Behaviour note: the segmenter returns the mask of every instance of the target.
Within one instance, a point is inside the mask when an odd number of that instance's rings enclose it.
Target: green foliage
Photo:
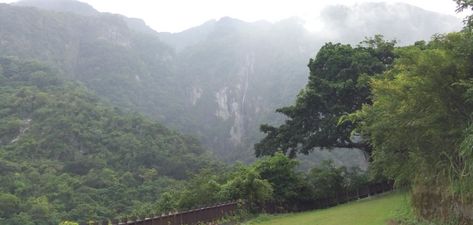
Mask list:
[[[259,214],[256,218],[252,219],[250,223],[248,224],[256,224],[269,221],[275,218],[275,216],[274,215],[264,214]]]
[[[320,167],[314,167],[310,169],[308,176],[310,181],[314,185],[318,197],[333,196],[345,190],[344,183],[344,176],[343,176],[346,171],[346,167],[335,168],[332,161],[324,161]]]
[[[186,172],[197,172],[202,168],[220,165],[203,148],[195,137],[172,130],[157,122],[138,114],[127,114],[103,101],[83,87],[81,83],[71,83],[59,78],[58,71],[35,61],[23,61],[10,57],[2,57],[0,63],[3,68],[18,68],[18,73],[5,78],[6,82],[0,84],[0,141],[0,217],[4,218],[7,224],[57,224],[65,220],[81,222],[117,217],[135,210],[148,210],[164,191],[162,190],[175,181],[188,179]],[[138,206],[130,205],[134,200]]]
[[[199,174],[189,172],[190,179],[180,197],[178,204],[178,208],[189,208],[193,206],[200,205],[209,205],[219,201],[221,200],[217,196],[221,188],[221,183],[225,182],[226,175],[223,171],[215,172],[208,168],[201,170]]]
[[[301,163],[297,160],[288,158],[288,157],[281,153],[276,153],[273,157],[269,157],[254,164],[253,166],[260,175],[262,179],[264,179],[271,183],[273,190],[273,199],[280,201],[303,200],[311,199],[313,196],[313,191],[312,186],[305,181],[304,175],[300,172],[296,172],[295,168]]]
[[[362,110],[350,115],[351,119],[358,121],[358,130],[370,143],[374,148],[373,161],[369,168],[376,174],[383,174],[396,181],[396,185],[407,186],[449,187],[451,194],[464,200],[470,199],[472,195],[471,188],[472,163],[471,144],[471,117],[473,110],[471,103],[472,57],[472,34],[467,31],[434,36],[432,41],[426,46],[417,45],[400,48],[396,52],[400,57],[395,61],[393,69],[370,81],[372,92],[373,105],[365,105]]]
[[[167,211],[173,209],[184,208],[188,208],[199,205],[207,205],[225,201],[241,199],[248,199],[252,202],[259,201],[263,201],[272,198],[273,189],[268,181],[262,179],[254,167],[249,167],[242,165],[236,167],[236,172],[227,171],[224,167],[220,167],[219,170],[211,169],[202,169],[199,174],[189,173],[190,180],[187,182],[174,184],[168,187],[166,192],[162,195],[157,204],[158,211]]]
[[[459,13],[465,11],[463,10],[473,9],[473,4],[471,1],[465,0],[454,0],[457,4],[456,12]],[[467,16],[466,16],[464,20],[464,25],[465,23],[466,28],[471,29],[473,24],[473,16],[471,15]]]
[[[12,216],[17,212],[19,208],[20,200],[14,195],[8,193],[4,193],[0,195],[0,217],[8,218]]]
[[[64,221],[59,224],[60,225],[78,225],[78,223],[66,221]]]
[[[394,210],[394,215],[392,219],[398,223],[405,225],[415,225],[413,224],[427,225],[428,223],[424,221],[420,221],[420,220],[415,214],[415,210],[413,206],[412,208],[411,198],[406,197],[403,201],[402,204],[398,205]]]
[[[369,155],[372,149],[362,140],[357,141],[352,139],[350,134],[354,127],[353,123],[345,123],[338,125],[339,117],[347,113],[352,113],[360,109],[365,104],[373,104],[368,97],[371,93],[366,84],[365,80],[390,68],[390,65],[395,57],[393,51],[396,41],[384,41],[381,35],[377,35],[374,39],[369,39],[362,43],[368,47],[358,46],[354,48],[349,45],[327,43],[319,51],[315,59],[310,59],[308,66],[310,70],[309,82],[304,90],[300,92],[294,105],[277,109],[276,112],[282,113],[289,118],[281,126],[276,127],[265,124],[261,125],[260,130],[268,135],[254,146],[256,156],[274,155],[275,152],[282,152],[294,158],[297,153],[309,154],[315,147],[331,149],[336,148],[359,148]]]
[[[268,200],[285,201],[303,201],[313,199],[317,197],[324,197],[335,194],[351,188],[357,188],[367,183],[367,177],[358,169],[354,168],[346,169],[345,167],[335,168],[332,162],[324,162],[324,167],[312,169],[309,175],[294,170],[299,163],[299,160],[291,159],[281,153],[277,153],[272,157],[268,157],[257,162],[251,166],[239,165],[235,167],[235,171],[231,172],[222,167],[218,169],[202,169],[199,174],[189,173],[190,181],[175,183],[166,188],[166,192],[161,197],[158,201],[156,207],[157,211],[168,211],[174,209],[193,207],[191,206],[214,204],[212,203],[239,199],[247,199],[252,203]]]
[[[224,199],[247,199],[251,202],[262,201],[267,200],[272,198],[273,190],[272,186],[267,180],[263,180],[259,174],[254,167],[238,166],[236,172],[232,175],[230,180],[224,185],[222,187],[221,193],[218,194]]]
[[[309,170],[308,176],[308,180],[314,187],[316,196],[320,198],[328,196],[333,196],[344,191],[349,190],[355,189],[367,184],[368,182],[367,176],[358,168],[354,167],[348,169],[344,166],[339,167],[335,167],[334,162],[330,160],[326,160],[319,166],[314,167]]]

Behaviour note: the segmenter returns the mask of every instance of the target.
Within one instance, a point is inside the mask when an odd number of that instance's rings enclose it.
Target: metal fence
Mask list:
[[[357,189],[351,190],[346,191],[333,196],[330,196],[313,200],[294,202],[286,202],[268,201],[261,203],[255,203],[261,213],[266,213],[271,214],[293,212],[300,212],[327,208],[335,206],[346,203],[350,201],[358,200],[364,198],[377,195],[385,192],[392,191],[394,182],[392,181],[386,181],[382,183],[373,184],[364,186]]]
[[[224,217],[225,216],[235,214],[239,207],[243,210],[249,210],[249,203],[247,200],[239,201],[235,200],[216,204],[196,207],[189,209],[180,210],[154,214],[150,214],[147,216],[143,215],[139,217],[123,218],[121,221],[117,219],[111,219],[111,225],[179,225],[184,224],[188,225],[197,224],[203,222],[208,222],[215,221]],[[109,225],[110,220],[100,222],[82,223],[79,225]]]
[[[124,218],[120,221],[117,219],[110,220],[112,225],[179,225],[183,224],[190,225],[215,221],[229,215],[234,215],[238,209],[248,211],[250,208],[249,200],[245,200],[239,201],[235,200],[217,204],[195,207],[188,209],[167,212],[154,214],[150,214],[147,216],[143,215],[139,217]],[[394,181],[388,181],[381,183],[367,185],[354,190],[350,190],[333,196],[308,201],[296,202],[286,202],[268,201],[261,203],[255,203],[256,209],[261,213],[275,214],[277,213],[298,212],[307,211],[332,207],[337,205],[387,192],[393,190]],[[79,225],[109,225],[109,220],[101,222],[82,223]]]

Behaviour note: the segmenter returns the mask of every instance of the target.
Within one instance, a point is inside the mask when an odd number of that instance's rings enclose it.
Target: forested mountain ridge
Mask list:
[[[100,14],[100,12],[90,5],[86,3],[78,1],[72,0],[22,0],[17,2],[11,3],[11,5],[18,6],[34,7],[42,9],[57,11],[62,12],[70,12],[86,16],[96,16]],[[127,17],[122,15],[122,17],[127,23],[129,27],[137,31],[148,34],[156,35],[158,33],[148,26],[146,24],[144,20],[137,18],[133,18]]]
[[[220,165],[210,153],[205,151],[196,137],[182,134],[163,125],[138,114],[125,114],[120,109],[102,101],[96,94],[92,94],[81,83],[72,83],[63,79],[57,70],[36,61],[23,61],[13,57],[1,57],[0,63],[0,223],[5,224],[48,224],[55,225],[64,220],[98,220],[102,218],[110,218],[140,210],[149,210],[155,206],[155,202],[167,186],[180,180],[187,179],[187,172],[197,172],[202,168]]]
[[[389,12],[404,12],[388,14],[390,19],[381,13],[392,6],[381,3],[376,5],[375,10],[368,10],[372,5],[361,5],[355,10],[342,10],[347,17],[337,16],[337,11],[329,7],[322,11],[327,24],[321,32],[309,33],[300,19],[291,18],[275,23],[260,21],[249,23],[226,17],[176,34],[162,33],[147,35],[132,30],[122,16],[103,13],[86,17],[68,13],[60,13],[2,5],[2,31],[13,31],[2,33],[0,50],[1,54],[37,59],[54,63],[70,78],[80,80],[87,87],[127,111],[137,111],[157,119],[186,133],[195,133],[205,144],[228,162],[242,159],[248,162],[253,160],[253,144],[262,138],[263,134],[258,131],[259,124],[266,123],[276,125],[282,123],[284,118],[273,113],[276,108],[291,104],[307,82],[308,70],[306,66],[309,58],[313,57],[325,41],[345,41],[342,37],[353,37],[347,41],[356,44],[367,36],[392,30],[390,34],[404,34],[396,37],[405,45],[412,35],[417,39],[428,39],[433,32],[446,32],[461,26],[459,19],[439,15],[408,5],[402,5]],[[410,21],[411,26],[403,27],[394,25],[414,14],[421,19]],[[347,30],[348,36],[341,27],[350,28],[350,20],[356,15],[358,31]],[[384,22],[382,26],[362,26],[377,21],[367,16],[374,13]],[[36,19],[29,20],[21,16],[30,14]],[[158,37],[170,43],[165,44]],[[426,26],[427,21],[434,21]],[[318,158],[326,157],[318,154]]]
[[[179,95],[176,89],[179,85],[173,84],[174,54],[172,48],[161,42],[157,38],[131,30],[119,15],[101,14],[97,16],[87,17],[74,14],[39,10],[34,8],[14,7],[2,3],[0,7],[2,24],[0,26],[2,31],[0,50],[0,55],[9,55],[27,59],[36,59],[57,65],[63,72],[64,76],[82,81],[88,88],[109,99],[115,104],[121,107],[126,111],[140,111],[165,121],[163,117],[166,113],[164,106],[172,108],[172,104],[162,102],[169,101],[178,103]]]

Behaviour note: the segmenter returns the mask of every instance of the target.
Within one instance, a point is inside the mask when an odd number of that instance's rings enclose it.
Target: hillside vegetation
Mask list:
[[[200,142],[195,136],[184,135],[157,122],[138,114],[127,114],[103,101],[95,94],[90,93],[82,84],[69,82],[63,79],[57,70],[34,61],[22,61],[14,57],[2,57],[0,62],[0,219],[2,224],[56,224],[64,220],[97,220],[151,208],[167,186],[180,180],[187,179],[187,172],[196,172],[205,167],[218,167],[219,163],[201,146]]]

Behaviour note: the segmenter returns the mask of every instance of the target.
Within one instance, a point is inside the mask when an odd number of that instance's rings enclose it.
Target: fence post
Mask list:
[[[108,225],[109,223],[109,221],[107,220],[103,220],[102,223],[102,225]]]
[[[182,212],[182,209],[177,209],[175,212],[175,217],[174,215],[175,219],[175,223],[178,224],[182,224],[181,219],[181,213],[179,212]]]
[[[170,211],[169,214],[169,220],[167,221],[172,221],[171,225],[172,223],[173,225],[176,224],[175,221],[176,223],[175,219],[176,221],[175,214],[176,216],[175,211],[174,209]]]
[[[197,225],[198,223],[203,221],[201,221],[202,219],[202,206],[200,205],[198,205],[196,211],[196,219],[197,217],[196,222]]]
[[[148,217],[149,218],[151,219],[151,225],[155,225],[154,222],[154,214],[149,214]]]
[[[182,223],[185,224],[190,225],[189,222],[189,216],[190,216],[189,212],[189,208],[185,208],[183,211],[182,218]]]
[[[165,212],[164,215],[165,218],[166,216],[165,224],[163,225],[166,225],[170,223],[170,214],[172,213],[168,212]],[[163,221],[161,218],[161,223],[162,225]]]
[[[217,208],[218,204],[216,203],[214,203],[212,207],[212,211],[211,209],[212,215],[212,221],[214,221],[218,219],[218,214],[217,210],[218,212],[218,206]]]
[[[146,223],[146,219],[145,215],[141,215],[139,219],[141,222],[142,220],[142,225],[145,225]]]
[[[136,216],[132,216],[131,218],[131,222],[134,222],[134,225],[136,225],[137,217]]]
[[[195,224],[195,207],[191,207],[189,213],[189,217],[190,219],[188,220],[193,221],[189,223],[189,225],[194,224]]]
[[[118,223],[119,220],[117,219],[113,219],[112,221],[112,225],[118,225],[119,221]]]

